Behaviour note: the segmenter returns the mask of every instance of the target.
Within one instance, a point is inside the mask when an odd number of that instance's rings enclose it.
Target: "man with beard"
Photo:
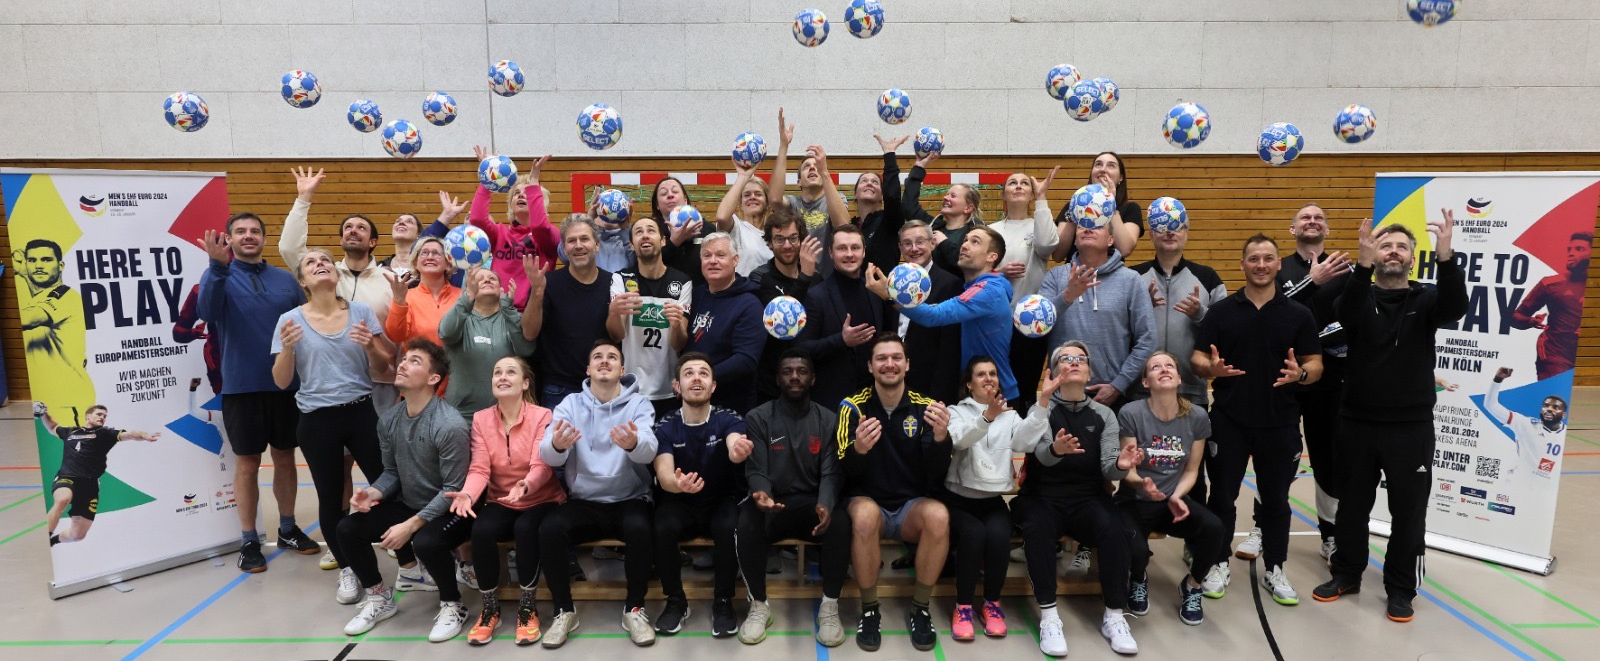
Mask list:
[[[1415,261],[1416,240],[1409,228],[1391,223],[1374,232],[1370,218],[1360,227],[1358,261],[1337,309],[1349,346],[1339,425],[1340,460],[1344,479],[1330,580],[1312,591],[1316,601],[1331,601],[1358,591],[1367,562],[1368,522],[1382,474],[1387,490],[1392,529],[1384,563],[1384,583],[1387,593],[1387,615],[1392,621],[1409,622],[1414,616],[1412,601],[1423,575],[1424,538],[1435,443],[1435,335],[1438,328],[1454,323],[1467,313],[1468,301],[1464,273],[1453,260],[1453,212],[1444,208],[1442,221],[1428,221],[1428,231],[1435,234],[1433,253],[1438,282],[1432,287],[1408,280]]]
[[[1298,596],[1290,584],[1282,564],[1287,560],[1290,516],[1289,490],[1298,471],[1302,447],[1299,430],[1299,408],[1294,388],[1316,382],[1322,370],[1316,323],[1308,310],[1279,291],[1276,280],[1280,268],[1275,240],[1258,233],[1245,241],[1240,265],[1247,282],[1241,290],[1212,306],[1201,324],[1190,359],[1192,369],[1200,377],[1214,379],[1215,403],[1210,414],[1212,430],[1207,468],[1212,480],[1207,506],[1222,522],[1225,532],[1234,530],[1237,500],[1248,463],[1253,464],[1259,497],[1258,520],[1263,536],[1263,585],[1274,601],[1284,605],[1298,605]],[[1210,568],[1201,587],[1208,598],[1223,598],[1231,575],[1226,559]]]
[[[1536,328],[1541,329],[1537,345],[1536,372],[1540,381],[1574,369],[1591,250],[1592,234],[1581,232],[1572,234],[1566,252],[1567,273],[1549,276],[1543,279],[1524,297],[1511,317],[1511,326],[1519,329]]]
[[[848,510],[852,527],[852,563],[859,591],[862,613],[855,639],[863,650],[876,651],[881,643],[881,615],[876,589],[881,559],[880,539],[895,539],[916,545],[916,584],[906,622],[914,648],[925,651],[934,648],[938,637],[929,610],[930,595],[943,567],[949,548],[949,515],[944,504],[931,497],[940,490],[951,459],[948,434],[949,414],[945,405],[907,389],[904,381],[909,365],[902,340],[892,333],[881,333],[868,346],[873,384],[841,402],[835,449],[847,475]]]
[[[33,395],[36,400],[70,414],[69,422],[74,425],[81,424],[95,398],[94,386],[86,370],[86,327],[81,296],[62,282],[62,251],[59,243],[46,239],[34,239],[13,255],[13,266],[17,282],[19,316],[26,357],[33,374]]]
[[[865,247],[861,230],[851,224],[835,229],[829,244],[835,271],[809,290],[806,301],[807,323],[796,346],[811,355],[815,363],[818,380],[813,396],[819,404],[830,407],[869,383],[866,369],[869,353],[866,344],[881,331],[891,331],[897,319],[892,307],[864,287]]]
[[[740,502],[745,494],[742,463],[750,456],[752,443],[745,436],[745,422],[737,413],[710,404],[717,385],[709,356],[686,352],[678,364],[672,386],[682,399],[682,407],[659,419],[655,427],[658,449],[653,465],[659,487],[654,518],[656,566],[666,603],[654,626],[657,634],[676,634],[690,613],[681,578],[680,542],[697,537],[710,537],[715,543],[711,554],[714,577],[711,629],[714,638],[734,635],[737,625],[732,600],[739,569],[734,536]]]
[[[742,504],[737,531],[738,555],[752,606],[738,633],[741,642],[754,645],[765,638],[772,619],[766,591],[766,560],[772,540],[794,538],[815,542],[821,545],[822,598],[815,618],[816,642],[831,648],[843,643],[845,634],[838,612],[838,602],[849,563],[851,526],[838,506],[845,476],[833,447],[823,441],[836,431],[838,413],[811,400],[810,390],[815,381],[810,358],[802,352],[790,349],[782,357],[776,378],[782,398],[757,407],[745,418],[753,450],[744,467],[751,497]]]
[[[723,384],[722,392],[713,394],[712,403],[743,415],[756,405],[756,369],[767,337],[762,320],[762,304],[756,296],[757,286],[735,272],[739,258],[730,234],[715,231],[703,239],[700,248],[701,271],[706,282],[695,286],[688,343],[683,350],[706,354]]]
[[[803,221],[793,209],[786,205],[778,205],[767,219],[763,234],[774,257],[749,274],[749,281],[758,287],[757,296],[763,307],[779,296],[790,296],[804,304],[809,290],[818,279],[816,275],[816,263],[822,251],[821,241],[803,232]],[[777,398],[779,393],[774,387],[779,355],[794,347],[794,343],[770,338],[765,343],[757,372],[758,401],[765,402]]]
[[[1520,466],[1510,462],[1502,472],[1504,479],[1523,474],[1549,480],[1556,471],[1566,427],[1565,423],[1568,407],[1567,401],[1556,395],[1547,396],[1542,401],[1539,418],[1536,422],[1525,416],[1519,417],[1500,402],[1501,383],[1512,375],[1512,368],[1501,367],[1496,372],[1484,401],[1485,410],[1498,421],[1512,430],[1512,440],[1517,448]]]
[[[537,373],[541,381],[538,398],[541,406],[553,409],[566,397],[579,391],[585,374],[585,357],[596,339],[608,337],[607,324],[613,279],[612,274],[597,266],[595,258],[599,250],[599,231],[590,217],[574,213],[564,221],[561,228],[562,246],[568,258],[568,267],[545,273],[542,258],[527,256],[523,257],[523,270],[529,284],[529,303],[521,321],[524,338],[539,343],[535,354]]]
[[[632,251],[637,257],[637,269],[618,271],[612,276],[606,329],[613,339],[621,340],[640,381],[640,393],[652,401],[658,421],[677,406],[669,376],[677,363],[678,353],[688,340],[686,314],[691,307],[693,282],[688,275],[666,265],[662,257],[665,235],[661,221],[650,218],[639,218],[629,230],[632,240]]]
[[[298,479],[295,452],[300,411],[295,400],[297,386],[279,389],[271,374],[274,359],[270,350],[278,317],[307,300],[294,275],[268,264],[261,256],[267,236],[263,220],[252,213],[240,213],[227,220],[224,233],[207,230],[202,241],[211,261],[201,278],[198,314],[209,322],[210,332],[221,340],[222,403],[223,425],[236,462],[233,484],[242,539],[239,569],[250,574],[267,570],[256,525],[262,453],[270,450],[273,467],[273,493],[280,513],[278,545],[298,553],[314,555],[322,550],[294,522]],[[326,558],[333,568],[339,567],[330,556]]]

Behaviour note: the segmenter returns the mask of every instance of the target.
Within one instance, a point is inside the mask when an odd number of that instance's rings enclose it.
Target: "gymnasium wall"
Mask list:
[[[1131,198],[1143,204],[1163,194],[1183,199],[1193,220],[1188,258],[1216,267],[1234,291],[1242,283],[1237,257],[1244,238],[1259,231],[1279,239],[1285,250],[1293,249],[1287,230],[1291,216],[1304,202],[1319,202],[1329,214],[1332,227],[1331,249],[1354,250],[1356,225],[1372,211],[1373,174],[1379,172],[1600,170],[1600,152],[1565,154],[1509,154],[1429,155],[1308,153],[1290,167],[1273,168],[1251,155],[1129,156],[1127,162]],[[421,161],[379,160],[0,160],[0,167],[59,167],[227,171],[230,203],[234,211],[253,210],[269,221],[268,259],[280,265],[275,245],[283,219],[296,195],[290,167],[305,164],[327,168],[329,175],[319,190],[311,216],[311,245],[336,247],[338,223],[349,213],[364,213],[374,218],[386,235],[378,256],[393,254],[387,239],[388,224],[400,213],[411,212],[428,221],[436,216],[440,189],[469,200],[476,184],[471,158]],[[542,183],[552,191],[551,214],[558,217],[570,211],[570,175],[575,172],[719,172],[728,166],[722,158],[557,159],[546,166]],[[1064,165],[1049,197],[1056,206],[1087,176],[1090,154],[1020,157],[948,157],[939,161],[936,170],[958,172],[1005,172],[1023,170],[1040,177],[1053,165]],[[13,277],[0,277],[0,337],[13,398],[28,398]],[[1592,285],[1586,299],[1578,362],[1577,383],[1600,386],[1600,297]],[[881,167],[879,158],[844,157],[831,159],[834,172],[857,172]],[[1129,260],[1136,263],[1152,258],[1148,243],[1141,243]],[[695,198],[701,211],[711,214],[718,199]],[[10,256],[11,245],[0,236],[0,255]],[[496,196],[494,214],[503,215],[503,196]],[[911,159],[901,156],[902,168],[909,168]]]
[[[423,157],[468,157],[475,142],[514,154],[590,155],[574,136],[576,113],[597,100],[619,107],[625,119],[625,139],[606,156],[724,155],[735,134],[752,128],[771,137],[778,106],[788,107],[801,146],[819,142],[836,154],[870,154],[884,125],[872,113],[875,96],[888,86],[907,89],[915,107],[908,128],[934,124],[944,130],[951,154],[1042,154],[1111,150],[1162,155],[1174,153],[1156,131],[1161,114],[1181,99],[1209,108],[1216,127],[1199,154],[1250,154],[1258,131],[1269,122],[1293,121],[1306,132],[1311,153],[1527,152],[1585,150],[1594,108],[1600,107],[1600,4],[1587,0],[1469,0],[1451,23],[1426,29],[1405,18],[1403,0],[994,0],[884,0],[887,28],[872,40],[855,40],[843,27],[844,0],[316,0],[129,0],[0,0],[0,105],[14,109],[0,126],[0,159],[382,158],[377,134],[359,134],[344,122],[345,107],[358,96],[377,100],[388,118],[420,119],[420,102],[430,90],[450,91],[461,103],[460,119],[444,129],[424,124]],[[1073,62],[1090,76],[1109,76],[1122,87],[1117,109],[1089,123],[1072,122],[1041,88],[1046,70],[1058,62]],[[209,127],[183,135],[163,126],[162,98],[181,89],[204,95],[213,113]],[[1377,137],[1356,147],[1334,142],[1329,125],[1339,108],[1358,101],[1377,111]],[[297,67],[321,76],[326,96],[315,108],[294,110],[277,97],[278,77]],[[808,5],[822,8],[835,23],[827,43],[803,49],[789,35],[794,13]],[[502,58],[517,60],[530,77],[526,91],[513,98],[495,97],[485,87],[486,66]]]

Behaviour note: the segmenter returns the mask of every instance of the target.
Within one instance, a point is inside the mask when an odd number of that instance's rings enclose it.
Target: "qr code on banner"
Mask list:
[[[1477,458],[1476,469],[1476,476],[1491,479],[1499,479],[1501,460],[1497,458],[1493,458],[1481,456]]]

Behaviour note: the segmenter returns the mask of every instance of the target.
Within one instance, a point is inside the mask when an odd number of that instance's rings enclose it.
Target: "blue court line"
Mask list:
[[[1485,627],[1443,601],[1425,589],[1419,584],[1417,593],[1448,613],[1525,661],[1539,661],[1526,652],[1514,646]],[[1290,511],[1294,516],[1313,528],[1317,527],[1318,523],[1291,506]],[[1381,571],[1384,565],[1369,553],[1368,558],[1368,563]],[[1258,490],[1255,484],[1249,480],[1243,480],[1244,484],[1253,490]]]
[[[122,661],[133,661],[165,639],[253,575],[241,572],[238,576],[152,637],[146,640],[122,659]],[[286,549],[280,548],[266,557],[268,563],[284,553]],[[319,521],[306,528],[304,532],[309,533],[321,525]]]

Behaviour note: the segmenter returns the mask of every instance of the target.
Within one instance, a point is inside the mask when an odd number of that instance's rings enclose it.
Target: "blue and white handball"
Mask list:
[[[1089,184],[1077,189],[1069,201],[1069,215],[1075,224],[1084,229],[1095,229],[1105,226],[1117,210],[1115,193],[1100,184]]]
[[[898,88],[891,88],[882,93],[877,102],[877,111],[880,118],[885,122],[892,125],[898,125],[909,119],[912,110],[911,101],[908,95]]]
[[[763,312],[763,323],[768,333],[773,337],[780,340],[787,340],[795,338],[804,329],[807,319],[806,309],[798,299],[790,296],[778,296],[766,305]]]
[[[166,122],[176,130],[183,132],[190,132],[197,131],[204,127],[209,120],[209,110],[205,101],[199,96],[193,93],[180,91],[166,98],[163,104],[164,116]]]
[[[1359,143],[1370,137],[1375,132],[1376,124],[1375,115],[1368,107],[1357,104],[1352,104],[1343,109],[1336,117],[1334,124],[1335,131],[1339,138],[1348,143]]]
[[[423,113],[426,120],[437,126],[444,126],[450,124],[456,118],[457,110],[455,99],[450,95],[444,92],[432,92],[425,100],[423,104]]]
[[[1147,223],[1152,234],[1162,234],[1175,232],[1188,227],[1189,223],[1185,206],[1176,198],[1164,196],[1154,200],[1149,207],[1147,215]]]
[[[359,99],[350,104],[347,115],[348,120],[352,127],[363,133],[373,132],[382,126],[382,115],[377,103],[367,99]]]
[[[670,228],[677,229],[685,227],[693,224],[702,222],[703,218],[699,210],[691,205],[686,204],[677,207],[670,212],[667,219]]]
[[[1306,143],[1298,128],[1291,123],[1279,122],[1266,127],[1262,132],[1258,141],[1258,153],[1261,159],[1276,166],[1288,164],[1297,158]]]
[[[916,155],[920,159],[925,158],[930,154],[942,154],[945,144],[941,131],[934,127],[928,126],[920,129],[916,135],[913,142]]]
[[[399,158],[412,158],[422,149],[422,138],[416,126],[407,120],[393,120],[383,126],[382,141],[384,149],[392,156]]]
[[[614,108],[602,103],[597,103],[586,107],[577,120],[580,138],[590,148],[596,150],[604,150],[615,146],[622,137],[623,124],[620,115]]]
[[[1082,80],[1081,75],[1077,68],[1071,64],[1063,63],[1055,66],[1047,73],[1046,84],[1046,89],[1050,96],[1058,100],[1064,100],[1075,86]]]
[[[525,76],[516,62],[508,60],[501,60],[489,68],[488,75],[488,80],[491,90],[498,95],[506,97],[515,96],[524,86],[526,81]]]
[[[757,167],[767,157],[767,146],[764,139],[758,134],[750,132],[743,132],[736,137],[732,150],[732,159],[737,167],[747,169]]]
[[[1043,296],[1036,294],[1026,296],[1015,305],[1013,311],[1013,319],[1014,327],[1025,336],[1032,338],[1042,337],[1050,333],[1057,319],[1057,312],[1053,303]]]
[[[492,247],[489,237],[481,228],[468,224],[462,224],[450,229],[444,240],[449,258],[458,270],[464,271],[472,267],[491,268],[493,260]]]
[[[1170,144],[1187,149],[1199,146],[1209,135],[1211,124],[1207,111],[1197,104],[1185,102],[1174,106],[1163,119],[1162,128],[1163,135]]]
[[[598,217],[600,221],[618,225],[626,224],[631,218],[632,199],[625,193],[617,189],[606,189],[599,194],[596,201]]]
[[[1092,80],[1086,80],[1076,83],[1064,100],[1064,107],[1072,119],[1079,121],[1089,121],[1106,111],[1104,100],[1104,91],[1099,83]]]
[[[875,0],[852,0],[845,13],[846,26],[854,37],[865,39],[877,35],[883,27],[884,13],[880,4]]]
[[[478,175],[480,184],[487,190],[497,193],[506,193],[517,183],[519,176],[518,170],[511,157],[496,154],[484,159],[478,167]]]
[[[1442,24],[1452,19],[1455,15],[1461,3],[1457,0],[1407,0],[1407,13],[1413,21],[1424,26],[1430,27]]]
[[[1104,77],[1097,77],[1092,80],[1101,87],[1101,100],[1105,108],[1103,112],[1108,112],[1113,110],[1120,98],[1120,89],[1115,82],[1108,78]]]
[[[825,14],[820,10],[812,8],[803,10],[797,14],[792,29],[793,35],[797,42],[806,47],[814,47],[820,45],[826,40],[830,28]]]
[[[297,108],[308,108],[314,106],[320,99],[322,91],[317,77],[309,71],[295,70],[283,75],[282,80],[281,95],[288,104]]]
[[[926,268],[914,263],[906,262],[895,266],[887,276],[887,287],[891,302],[902,308],[916,307],[924,302],[929,295],[932,285],[930,275]]]

